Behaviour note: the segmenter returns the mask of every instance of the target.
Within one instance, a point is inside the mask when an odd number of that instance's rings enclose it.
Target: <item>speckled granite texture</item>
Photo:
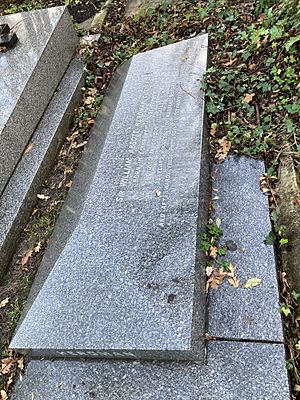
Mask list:
[[[74,109],[80,101],[81,95],[81,87],[83,86],[84,68],[82,61],[78,59],[74,59],[70,65],[56,92],[50,102],[44,115],[31,139],[32,146],[30,151],[23,155],[0,199],[0,274],[6,270],[10,259],[15,248],[16,239],[20,234],[30,215],[38,193],[55,159],[60,146],[67,133],[73,115]]]
[[[198,228],[206,225],[206,218],[199,220],[199,195],[203,209],[207,210],[208,194],[208,172],[206,166],[201,170],[201,155],[205,135],[203,131],[203,118],[204,104],[200,81],[206,69],[207,57],[207,34],[145,53],[133,57],[94,177],[78,224],[62,253],[13,340],[11,347],[31,351],[34,355],[161,359],[203,359],[204,311],[205,307],[204,286],[205,263],[200,266],[197,257]]]
[[[0,158],[0,196],[8,181],[49,102],[69,63],[74,54],[78,40],[70,18],[67,9],[63,7],[57,7],[32,12],[9,15],[0,17],[0,24],[6,23],[15,30],[19,40],[16,46],[11,50],[0,54]]]
[[[210,342],[208,348],[207,365],[203,366],[195,363],[179,362],[168,363],[107,361],[88,362],[80,361],[40,361],[34,360],[29,362],[25,375],[16,385],[11,396],[11,400],[81,400],[85,399],[108,400],[278,400],[290,400],[289,384],[284,362],[285,351],[284,346],[279,344],[214,342]]]
[[[219,245],[226,246],[226,242],[230,240],[234,242],[237,247],[236,251],[228,251],[226,258],[236,266],[236,275],[240,282],[240,287],[236,289],[226,282],[220,286],[218,290],[210,290],[209,303],[209,322],[208,333],[213,336],[229,339],[243,339],[267,341],[283,341],[283,330],[280,310],[276,265],[273,246],[265,245],[264,242],[271,229],[269,213],[268,198],[260,189],[259,178],[265,171],[263,162],[244,157],[229,157],[225,162],[214,167],[213,175],[215,179],[213,185],[216,190],[213,194],[215,209],[215,216],[222,219],[221,227],[225,233]],[[241,287],[247,280],[254,277],[262,279],[262,284],[250,289],[245,289]]]

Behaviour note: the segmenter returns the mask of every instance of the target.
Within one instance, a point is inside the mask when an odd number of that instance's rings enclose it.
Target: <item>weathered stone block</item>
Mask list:
[[[23,13],[0,17],[0,24],[7,24],[17,33],[18,41],[14,48],[0,55],[0,72],[1,76],[0,89],[0,196],[3,191],[24,150],[45,110],[75,51],[77,38],[66,7],[57,7],[28,13]]]
[[[36,196],[48,174],[63,140],[67,134],[74,110],[80,100],[84,74],[84,65],[82,61],[78,59],[74,59],[70,64],[65,75],[59,85],[58,89],[51,100],[38,126],[31,139],[31,150],[23,155],[12,175],[10,180],[0,198],[0,275],[6,271],[11,257],[15,249],[16,243],[16,238],[18,238],[29,218],[33,207],[37,200]]]

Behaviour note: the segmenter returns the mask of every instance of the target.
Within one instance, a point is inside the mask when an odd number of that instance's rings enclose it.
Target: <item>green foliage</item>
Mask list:
[[[200,245],[201,250],[205,252],[206,253],[208,252],[211,246],[212,246],[222,237],[223,233],[222,229],[217,225],[212,223],[207,225],[206,229],[206,233],[205,233],[201,236]],[[222,252],[224,250],[218,249]]]
[[[12,4],[4,10],[4,13],[7,14],[12,14],[22,12],[26,12],[45,7],[45,5],[43,1],[41,0],[32,0],[28,1],[25,1],[20,4]]]
[[[82,0],[65,0],[65,4],[66,6],[79,5],[81,1]]]
[[[276,241],[276,234],[272,231],[270,231],[266,239],[264,240],[264,244],[269,245],[273,245]]]
[[[284,305],[280,307],[280,311],[284,314],[285,317],[287,317],[291,315],[291,311],[288,305]]]

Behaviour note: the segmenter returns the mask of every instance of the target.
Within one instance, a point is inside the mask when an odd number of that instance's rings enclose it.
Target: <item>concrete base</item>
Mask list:
[[[289,383],[284,364],[284,345],[274,344],[225,342],[209,342],[208,347],[207,365],[203,366],[192,363],[167,363],[104,361],[91,362],[77,361],[43,361],[33,360],[28,363],[25,377],[18,381],[11,396],[11,400],[67,400],[95,399],[100,400],[237,400],[290,400]]]

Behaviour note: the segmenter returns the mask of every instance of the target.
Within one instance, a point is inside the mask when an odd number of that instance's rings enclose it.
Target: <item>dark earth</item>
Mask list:
[[[70,3],[68,7],[70,13],[73,18],[74,22],[79,23],[84,21],[92,16],[100,10],[104,0],[67,0],[37,0],[33,1],[15,0],[12,3],[12,0],[2,0],[0,4],[0,15],[14,12],[29,11],[34,8],[45,8],[59,6],[64,5]]]

